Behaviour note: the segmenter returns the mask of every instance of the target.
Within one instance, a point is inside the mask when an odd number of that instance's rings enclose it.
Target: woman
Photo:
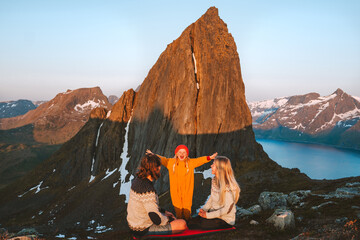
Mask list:
[[[165,234],[178,233],[183,231],[187,228],[185,220],[180,219],[176,219],[173,214],[167,211],[161,211],[158,202],[158,196],[153,185],[153,182],[160,177],[160,173],[161,165],[160,158],[153,154],[146,154],[141,161],[137,176],[132,183],[130,192],[130,196],[127,208],[127,221],[133,235],[137,237],[154,234]]]
[[[199,212],[199,216],[194,218],[189,221],[188,226],[191,229],[215,229],[231,227],[235,224],[236,206],[240,193],[240,188],[234,176],[230,161],[227,157],[217,156],[211,166],[212,172],[215,176],[212,180],[211,194],[208,200]]]

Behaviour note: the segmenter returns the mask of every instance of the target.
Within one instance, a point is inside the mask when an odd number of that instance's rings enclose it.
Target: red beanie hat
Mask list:
[[[187,154],[188,155],[189,155],[189,151],[187,147],[184,145],[180,145],[176,147],[175,152],[175,156],[179,150],[182,149],[186,150]]]

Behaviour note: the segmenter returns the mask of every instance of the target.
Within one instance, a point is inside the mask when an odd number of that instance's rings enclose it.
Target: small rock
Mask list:
[[[323,203],[317,206],[314,206],[310,208],[313,210],[317,210],[322,207],[326,205],[333,204],[337,204],[337,203],[332,201],[328,201],[328,202]]]
[[[339,224],[343,224],[347,222],[348,220],[348,218],[346,217],[342,217],[344,218],[337,219],[336,218],[335,223]]]
[[[288,228],[294,228],[295,226],[295,222],[294,215],[291,210],[276,209],[272,216],[266,220],[269,223],[273,224],[276,228],[280,230],[284,230]]]
[[[352,183],[346,183],[346,185],[344,186],[349,187],[360,187],[360,182],[354,182]]]
[[[258,225],[260,223],[254,220],[251,220],[250,223],[252,225]]]
[[[300,216],[296,218],[297,221],[302,222],[304,218],[305,217]]]
[[[255,205],[250,207],[248,209],[246,209],[254,214],[259,214],[261,211],[262,210],[260,205]]]
[[[350,208],[355,209],[360,209],[360,207],[358,206],[353,206]]]
[[[250,211],[249,211],[246,209],[239,207],[235,207],[237,208],[236,212],[236,216],[239,218],[241,218],[253,215],[254,214]]]
[[[283,193],[275,192],[262,192],[259,197],[258,201],[261,206],[264,210],[271,209],[280,208],[278,207],[286,208],[287,204],[287,199],[288,195]]]
[[[23,229],[16,234],[17,236],[28,235],[34,235],[38,236],[40,234],[35,230],[37,229],[31,228],[26,228],[24,229]]]

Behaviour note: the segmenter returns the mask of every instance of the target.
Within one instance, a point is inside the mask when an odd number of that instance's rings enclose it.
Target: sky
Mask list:
[[[323,96],[331,95],[338,87],[353,96],[360,96],[360,0],[222,0],[218,1],[192,0],[151,0],[116,1],[104,0],[0,0],[0,101],[23,99],[36,100],[49,100],[55,97],[58,93],[76,89],[99,86],[105,95],[121,96],[123,92],[131,88],[135,89],[141,84],[160,55],[172,41],[178,38],[185,28],[202,16],[210,6],[218,7],[220,17],[226,24],[236,43],[245,87],[245,94],[248,101],[257,101],[316,92]]]

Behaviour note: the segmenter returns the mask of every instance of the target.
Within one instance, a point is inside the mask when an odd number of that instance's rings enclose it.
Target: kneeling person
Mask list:
[[[141,160],[140,166],[136,177],[133,181],[131,187],[129,200],[127,208],[127,218],[128,224],[132,232],[135,236],[139,236],[155,234],[168,234],[181,232],[187,228],[185,220],[180,219],[176,219],[173,214],[167,211],[160,211],[158,201],[158,196],[152,182],[160,177],[161,162],[159,157],[153,154],[146,154]]]

